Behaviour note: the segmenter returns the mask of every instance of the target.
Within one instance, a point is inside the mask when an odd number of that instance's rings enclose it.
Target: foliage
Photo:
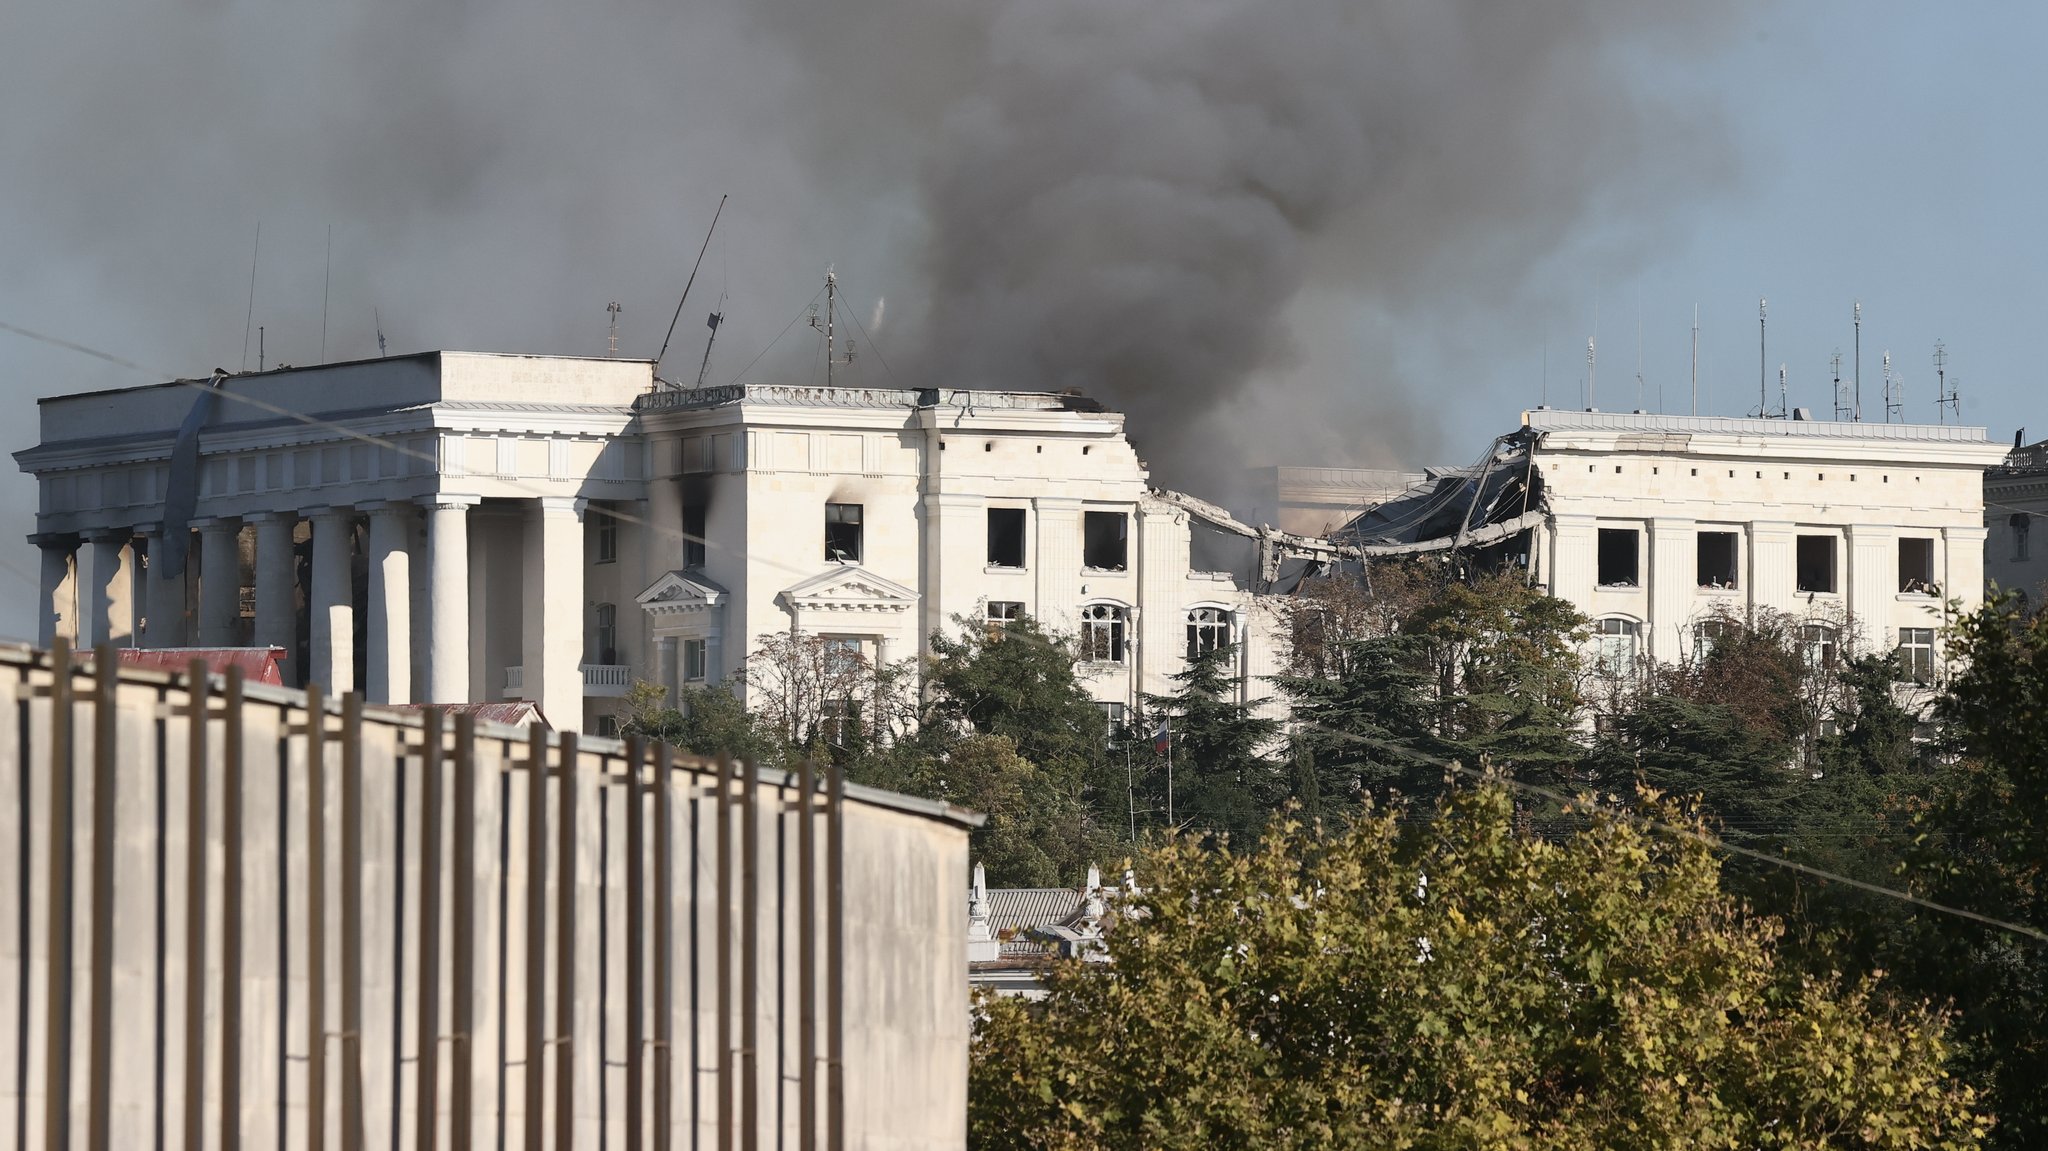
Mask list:
[[[1168,716],[1171,744],[1171,769],[1164,760],[1150,767],[1142,782],[1151,811],[1163,817],[1170,805],[1176,824],[1202,831],[1254,835],[1286,791],[1281,766],[1266,753],[1281,723],[1255,713],[1256,702],[1238,702],[1237,681],[1231,674],[1239,648],[1226,645],[1198,655],[1171,679],[1179,689],[1170,696],[1146,696],[1147,714]]]
[[[986,824],[970,834],[970,855],[986,866],[989,882],[1000,887],[1050,887],[1075,882],[1091,862],[1100,863],[1117,849],[1098,828],[1072,786],[1019,755],[1009,736],[979,734],[952,741],[936,754],[921,753],[896,759],[905,770],[886,784],[894,789],[949,802],[985,814]]]
[[[911,728],[915,709],[909,697],[914,660],[878,667],[858,648],[833,639],[805,633],[777,632],[762,634],[738,673],[754,710],[788,754],[844,758],[860,754],[870,741],[902,734]]]
[[[622,733],[662,741],[691,753],[708,756],[725,756],[752,762],[774,762],[778,750],[773,737],[730,691],[718,686],[687,686],[679,690],[675,707],[667,705],[665,688],[645,681],[635,683],[626,694],[628,719],[621,726]]]
[[[1279,685],[1293,698],[1294,743],[1297,756],[1305,756],[1310,775],[1295,786],[1295,796],[1307,806],[1311,795],[1320,803],[1361,802],[1367,794],[1383,800],[1394,794],[1413,795],[1431,792],[1443,778],[1438,756],[1443,749],[1433,727],[1434,712],[1424,642],[1413,635],[1391,634],[1346,640],[1330,653],[1327,665],[1340,670],[1334,676],[1294,675],[1279,678]]]
[[[1087,781],[1103,764],[1107,739],[1104,714],[1083,689],[1074,672],[1075,654],[1070,639],[1047,632],[1034,618],[1009,620],[998,630],[965,616],[955,618],[958,634],[933,633],[926,678],[932,695],[927,713],[983,734],[1006,737],[1025,758],[1076,786]]]
[[[1584,1148],[1588,1147],[1963,1148],[1975,1146],[1985,1125],[1970,1090],[1946,1074],[1944,1018],[1926,1008],[1888,1005],[1867,985],[1810,978],[1787,988],[1776,977],[1775,923],[1748,916],[1718,888],[1715,856],[1701,841],[1650,834],[1626,819],[1598,814],[1561,843],[1519,833],[1507,789],[1491,784],[1446,796],[1430,824],[1406,834],[1391,812],[1372,812],[1334,836],[1289,823],[1274,827],[1256,852],[1227,853],[1186,839],[1169,842],[1140,860],[1140,891],[1118,907],[1105,963],[1065,962],[1051,968],[1042,1004],[983,997],[970,1060],[970,1144],[983,1148]]]

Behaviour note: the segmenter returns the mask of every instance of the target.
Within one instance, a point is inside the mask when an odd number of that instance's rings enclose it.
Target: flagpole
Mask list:
[[[1173,766],[1171,751],[1170,717],[1166,724],[1167,809],[1168,821],[1168,830],[1172,829],[1175,823],[1174,808],[1174,789]]]

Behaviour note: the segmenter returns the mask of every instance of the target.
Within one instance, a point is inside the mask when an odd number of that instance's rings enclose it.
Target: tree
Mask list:
[[[1108,736],[1105,715],[1082,688],[1074,673],[1074,652],[1070,639],[1045,631],[1035,618],[1021,617],[994,628],[964,616],[955,618],[958,635],[933,632],[926,680],[932,697],[928,715],[960,724],[976,732],[1008,738],[1023,757],[1074,784],[1086,784],[1104,760]]]
[[[1168,785],[1176,822],[1202,831],[1255,835],[1286,790],[1281,769],[1265,752],[1280,728],[1280,721],[1255,714],[1252,704],[1237,702],[1237,682],[1225,673],[1234,663],[1238,648],[1228,645],[1199,654],[1171,679],[1180,689],[1170,696],[1145,696],[1148,713],[1169,717],[1172,761],[1170,778],[1164,762],[1149,768],[1144,783],[1150,807],[1162,816],[1169,809]]]
[[[1000,735],[975,735],[952,741],[935,753],[923,750],[899,760],[905,769],[894,783],[895,789],[942,800],[985,814],[987,822],[970,834],[971,858],[985,865],[989,882],[998,887],[1051,887],[1076,882],[1090,864],[1106,861],[1115,848],[1088,811],[1076,789],[1019,755],[1010,738]]]
[[[877,667],[857,646],[843,640],[797,632],[772,632],[757,637],[755,650],[746,658],[737,676],[748,692],[751,708],[791,755],[844,757],[860,754],[872,738],[900,734],[909,729],[914,711],[907,697],[913,661]]]
[[[1432,684],[1424,641],[1413,635],[1392,634],[1348,640],[1328,653],[1323,662],[1331,674],[1282,676],[1277,682],[1292,698],[1296,755],[1308,757],[1314,786],[1297,783],[1294,797],[1308,806],[1310,791],[1320,803],[1358,803],[1368,794],[1383,802],[1395,796],[1432,793],[1443,779],[1439,756],[1444,750],[1433,729],[1434,708],[1429,694]]]
[[[1944,1017],[1924,1007],[1886,1005],[1866,985],[1807,978],[1787,990],[1777,981],[1776,923],[1749,916],[1718,888],[1715,855],[1702,841],[1650,833],[1628,819],[1597,812],[1563,842],[1520,833],[1507,789],[1496,783],[1449,794],[1426,826],[1404,830],[1391,811],[1373,811],[1336,835],[1282,822],[1255,852],[1227,853],[1181,838],[1139,860],[1139,889],[1113,909],[1105,963],[1066,960],[1050,967],[1042,1003],[982,997],[970,1058],[970,1145],[980,1148],[1640,1147],[1963,1148],[1976,1146],[1985,1126],[1971,1090],[1946,1073]],[[1654,805],[1662,819],[1684,819],[1670,804]]]
[[[635,683],[626,696],[628,719],[621,726],[622,733],[665,742],[691,753],[761,763],[776,760],[780,750],[774,738],[728,689],[706,685],[687,686],[678,691],[676,706],[667,705],[665,688],[645,681]]]

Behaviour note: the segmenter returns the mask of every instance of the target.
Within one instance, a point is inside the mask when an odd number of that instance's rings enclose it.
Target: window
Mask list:
[[[858,564],[862,559],[863,505],[828,503],[825,508],[824,558],[829,561]]]
[[[707,678],[708,658],[707,642],[702,639],[687,639],[682,641],[680,655],[681,669],[681,677],[684,682],[701,682]]]
[[[1634,528],[1624,529],[1600,529],[1598,533],[1598,584],[1604,587],[1635,587],[1639,585],[1638,565],[1640,533]]]
[[[1807,669],[1811,672],[1828,672],[1834,670],[1837,664],[1839,652],[1839,634],[1836,628],[1823,624],[1811,624],[1801,626],[1799,636],[1802,658]]]
[[[859,730],[858,708],[849,696],[828,697],[822,702],[820,714],[820,734],[829,745],[836,747],[845,747]]]
[[[1106,738],[1109,743],[1114,743],[1122,737],[1126,722],[1126,705],[1120,702],[1098,702],[1097,706],[1104,713]]]
[[[1111,604],[1092,604],[1083,608],[1081,621],[1079,658],[1084,662],[1123,662],[1125,654],[1125,633],[1128,615],[1126,608]]]
[[[1737,534],[1732,532],[1703,532],[1697,534],[1697,584],[1702,588],[1732,589],[1738,586],[1737,556],[1738,550]]]
[[[2009,519],[2009,524],[2013,538],[2013,559],[2019,561],[2030,559],[2029,537],[2031,520],[2031,514],[2024,512],[2014,512]]]
[[[1934,628],[1902,628],[1897,652],[1900,680],[1921,684],[1932,683],[1934,676]]]
[[[1626,674],[1634,668],[1639,625],[1634,621],[1622,618],[1610,617],[1597,620],[1594,626],[1596,641],[1596,665],[1600,671],[1612,675]]]
[[[611,563],[617,560],[617,520],[609,511],[597,510],[593,512],[596,541],[596,563]]]
[[[1939,589],[1934,578],[1934,541],[1930,538],[1901,538],[1898,543],[1899,591],[1903,593],[1938,594]]]
[[[1711,618],[1695,623],[1693,630],[1693,644],[1692,657],[1695,663],[1703,662],[1730,629],[1729,621],[1721,618]]]
[[[988,566],[1020,569],[1026,567],[1026,513],[1024,508],[988,508],[987,513],[987,562]]]
[[[1122,512],[1086,511],[1084,515],[1083,561],[1086,568],[1099,570],[1121,571],[1127,569],[1128,515]]]
[[[988,634],[991,639],[1000,637],[1011,624],[1024,619],[1024,606],[1023,602],[1007,601],[987,601],[985,621]]]
[[[855,670],[864,658],[863,642],[859,639],[851,637],[825,637],[823,641],[825,652],[825,662],[828,675],[844,674]]]
[[[619,718],[615,715],[598,715],[596,719],[596,735],[601,738],[619,738]]]
[[[608,665],[617,664],[617,633],[615,604],[598,604],[595,609],[595,623],[594,634],[596,659],[591,662]]]
[[[1232,645],[1230,616],[1225,610],[1213,607],[1198,607],[1188,613],[1186,632],[1187,638],[1187,658],[1191,661],[1206,653]]]
[[[683,564],[684,568],[699,568],[705,565],[709,496],[709,477],[702,475],[685,475],[680,480],[682,500]]]
[[[1809,593],[1832,593],[1836,591],[1835,552],[1835,537],[1826,535],[1800,535],[1796,541],[1795,570],[1797,591]]]

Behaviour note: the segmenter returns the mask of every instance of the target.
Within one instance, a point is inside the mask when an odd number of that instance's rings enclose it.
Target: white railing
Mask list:
[[[605,664],[581,664],[585,695],[593,697],[623,697],[634,682],[631,665]]]
[[[522,698],[524,693],[523,678],[523,666],[513,665],[505,667],[505,686],[502,694],[506,698]]]

